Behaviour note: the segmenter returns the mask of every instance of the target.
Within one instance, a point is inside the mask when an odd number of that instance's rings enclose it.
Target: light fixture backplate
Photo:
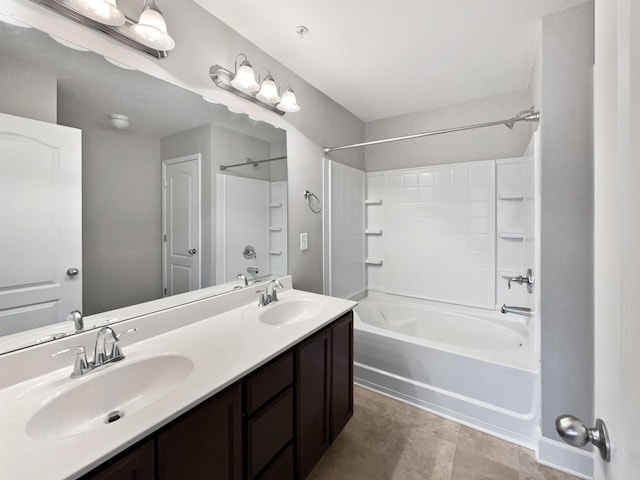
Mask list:
[[[140,43],[130,36],[128,32],[131,25],[135,25],[135,21],[125,16],[125,21],[124,25],[115,27],[103,24],[86,17],[72,7],[68,1],[64,0],[29,0],[32,2],[46,7],[72,20],[96,31],[98,31],[132,48],[152,56],[153,58],[162,59],[168,57],[168,51],[158,50],[148,47]]]
[[[210,67],[210,76],[212,80],[217,86],[242,98],[257,104],[264,108],[276,113],[281,116],[282,116],[286,113],[279,110],[273,105],[265,103],[250,95],[248,95],[243,92],[232,87],[227,81],[230,79],[234,78],[234,74],[226,68],[216,64]]]

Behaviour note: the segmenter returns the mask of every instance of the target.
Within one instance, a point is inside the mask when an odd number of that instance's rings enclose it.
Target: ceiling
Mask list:
[[[201,6],[365,122],[525,89],[535,53],[541,17],[591,0],[321,0],[281,0],[268,2],[252,0],[194,0]],[[309,33],[300,39],[295,31],[298,24],[308,27]]]

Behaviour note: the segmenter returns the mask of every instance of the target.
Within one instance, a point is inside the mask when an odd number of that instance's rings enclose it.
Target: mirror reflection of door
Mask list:
[[[162,161],[163,183],[163,293],[165,297],[201,288],[201,185],[200,181],[201,165],[201,154],[197,154]]]
[[[0,336],[61,321],[74,309],[82,310],[81,197],[81,132],[76,129],[0,113],[0,206],[0,223],[2,231],[0,240]],[[71,269],[79,269],[80,273],[74,275]]]

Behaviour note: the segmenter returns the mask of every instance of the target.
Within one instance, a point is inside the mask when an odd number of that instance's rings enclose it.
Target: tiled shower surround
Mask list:
[[[367,260],[368,288],[466,305],[488,308],[495,308],[495,161],[480,161],[448,165],[368,173],[366,195],[367,232]]]

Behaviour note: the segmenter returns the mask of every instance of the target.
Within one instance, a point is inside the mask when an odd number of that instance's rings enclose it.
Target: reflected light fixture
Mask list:
[[[281,115],[288,112],[296,112],[301,111],[292,88],[289,85],[281,96],[277,85],[268,68],[261,69],[256,82],[255,73],[246,55],[242,53],[235,58],[235,67],[233,72],[219,65],[212,65],[209,71],[211,79],[217,86],[242,98]]]
[[[118,114],[112,114],[108,116],[111,124],[114,128],[122,130],[127,129],[130,125],[130,119],[126,115]]]
[[[167,58],[169,50],[175,48],[175,42],[168,33],[165,19],[154,0],[144,0],[139,21],[126,17],[117,6],[117,0],[29,0],[32,2],[46,7],[76,22],[110,37],[125,45],[153,56],[158,59]]]

